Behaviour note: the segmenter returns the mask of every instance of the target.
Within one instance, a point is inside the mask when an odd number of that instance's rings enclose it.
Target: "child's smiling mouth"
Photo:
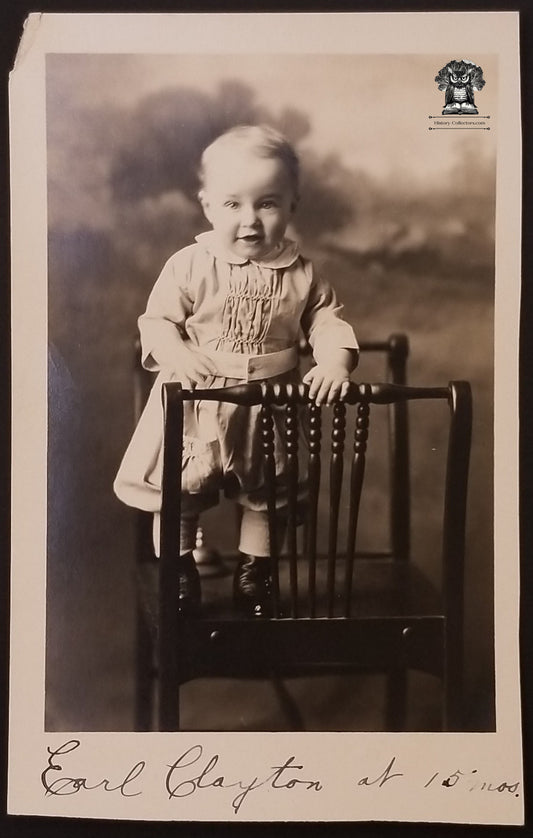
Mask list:
[[[263,242],[263,237],[259,234],[251,234],[247,235],[238,237],[238,240],[241,241],[252,244],[257,244]]]

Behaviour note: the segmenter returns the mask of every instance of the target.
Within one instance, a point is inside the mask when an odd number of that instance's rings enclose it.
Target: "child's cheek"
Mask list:
[[[284,218],[281,218],[276,220],[276,221],[272,226],[272,236],[277,240],[275,241],[280,241],[283,237],[285,233],[287,225]]]

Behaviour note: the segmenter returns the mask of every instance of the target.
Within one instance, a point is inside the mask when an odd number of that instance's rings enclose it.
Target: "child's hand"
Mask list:
[[[191,389],[198,385],[204,385],[207,379],[217,374],[217,371],[213,361],[206,355],[199,351],[191,349],[183,343],[173,352],[172,367],[175,373],[185,388]]]
[[[329,405],[338,399],[343,399],[347,394],[349,382],[349,373],[343,364],[337,365],[316,364],[303,378],[303,382],[309,385],[309,397],[319,405],[326,403]]]

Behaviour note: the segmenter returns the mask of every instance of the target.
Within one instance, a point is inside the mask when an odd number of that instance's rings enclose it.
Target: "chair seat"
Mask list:
[[[398,561],[387,558],[356,559],[354,574],[354,592],[352,596],[352,612],[354,616],[369,618],[386,616],[393,617],[428,616],[442,614],[442,607],[438,593],[418,567],[410,562]],[[229,573],[221,577],[209,577],[202,579],[202,609],[199,619],[220,620],[235,620],[240,619],[233,609],[232,596],[233,573],[237,560],[235,556],[225,559]],[[155,632],[158,618],[158,561],[142,563],[139,568],[139,586],[141,606],[146,616],[149,627]],[[306,608],[308,585],[307,568],[303,560],[299,568],[298,589],[299,615],[307,617]],[[323,556],[317,560],[316,577],[317,590],[324,590],[327,571],[327,560]],[[288,590],[288,561],[281,560],[279,568],[281,590]],[[342,588],[344,569],[343,559],[337,559],[337,588]],[[325,614],[325,603],[318,599],[317,618]],[[343,601],[341,596],[336,596],[336,611],[340,615]],[[288,613],[288,604],[282,599],[282,613]]]
[[[366,669],[394,668],[401,660],[403,665],[438,674],[442,672],[442,641],[443,621],[435,591],[417,568],[409,563],[385,559],[358,559],[355,577],[357,586],[352,617],[283,618],[272,620],[245,619],[236,614],[232,606],[232,572],[221,578],[203,579],[203,601],[201,617],[182,620],[177,645],[184,664],[179,675],[181,682],[206,674],[239,677],[265,677],[274,672],[284,677],[315,673],[323,667],[340,671],[351,668]],[[141,606],[151,631],[155,635],[157,623],[157,562],[150,562],[142,568],[139,588],[142,592]],[[325,558],[317,561],[317,582],[328,572]],[[283,561],[280,567],[280,583],[289,569]],[[382,594],[392,585],[395,589],[386,599]],[[230,567],[235,564],[235,559],[227,562]],[[305,597],[305,588],[302,584],[301,595]]]

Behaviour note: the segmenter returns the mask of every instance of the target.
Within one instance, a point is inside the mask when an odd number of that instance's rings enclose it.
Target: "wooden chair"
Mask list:
[[[159,582],[155,577],[157,568],[152,539],[152,514],[139,510],[136,515],[136,556],[139,582],[136,609],[137,640],[136,645],[135,724],[137,730],[150,730],[153,724],[153,681],[156,674],[153,662],[153,649],[157,618],[155,604]],[[368,557],[392,557],[407,560],[410,554],[410,505],[409,436],[407,402],[398,401],[390,406],[387,419],[389,478],[385,491],[388,503],[388,543],[386,548],[363,554]],[[360,369],[366,361],[375,366],[374,359],[378,359],[383,366],[382,371],[387,382],[404,386],[407,382],[407,368],[409,353],[408,336],[402,333],[395,333],[384,339],[360,341]],[[144,369],[141,363],[141,346],[138,337],[134,343],[133,359],[134,411],[135,423],[139,420],[154,380],[154,374]],[[405,681],[391,675],[388,679],[387,704],[387,725],[393,729],[399,724],[395,719],[402,704],[397,697],[406,691]],[[301,717],[284,687],[283,682],[277,679],[272,681],[279,699],[288,718],[301,725]],[[220,565],[220,556],[215,553],[211,558],[209,570],[215,577],[225,572],[231,573],[227,562]],[[303,342],[299,347],[303,365],[312,350]]]
[[[311,404],[309,410],[309,500],[304,555],[298,556],[296,487],[299,478],[295,428],[300,407],[308,404],[306,387],[254,384],[219,390],[182,390],[179,384],[164,385],[165,443],[160,561],[140,561],[140,586],[138,727],[146,730],[149,724],[151,691],[148,674],[152,674],[155,659],[158,685],[158,730],[179,729],[179,686],[199,676],[271,677],[297,728],[302,722],[283,687],[283,677],[326,671],[378,670],[388,673],[387,730],[403,729],[405,721],[406,672],[411,668],[429,672],[444,679],[443,728],[461,729],[463,569],[466,496],[471,420],[471,398],[469,384],[455,381],[445,388],[412,388],[396,384],[352,384],[345,402],[333,406],[329,479],[329,535],[325,556],[317,548],[318,489],[322,472],[321,409]],[[204,581],[204,608],[201,618],[184,618],[177,613],[178,581],[174,570],[179,538],[180,467],[183,400],[194,398],[225,400],[239,404],[261,404],[266,482],[272,489],[269,496],[274,586],[274,618],[254,621],[236,616],[231,609],[230,579],[225,589],[220,580]],[[443,596],[439,599],[409,559],[409,503],[407,433],[407,401],[437,399],[448,401],[450,420],[442,544]],[[401,444],[393,448],[391,524],[392,550],[372,554],[355,552],[358,513],[364,474],[370,405],[392,405],[392,438],[400,437]],[[286,406],[289,501],[287,526],[288,558],[279,557],[274,494],[272,408],[273,404]],[[343,480],[346,414],[353,409],[357,414],[350,470],[347,544],[338,548],[339,512]]]

